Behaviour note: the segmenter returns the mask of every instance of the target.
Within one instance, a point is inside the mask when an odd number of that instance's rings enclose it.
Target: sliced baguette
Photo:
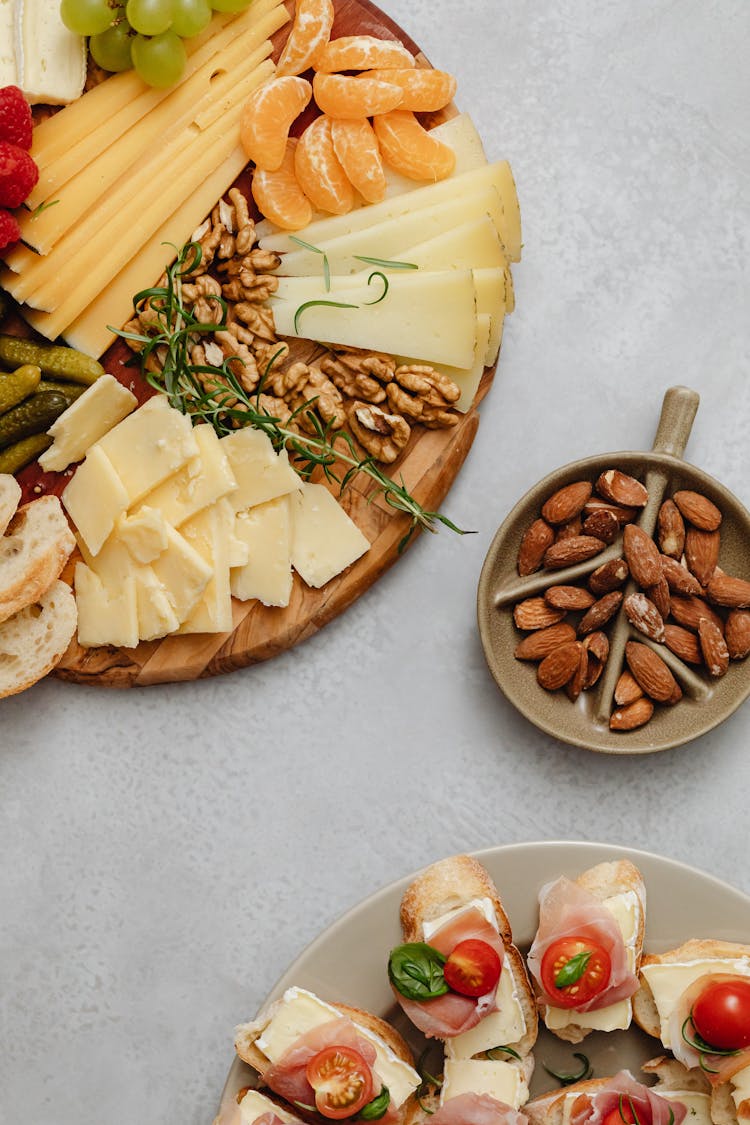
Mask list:
[[[562,1125],[564,1114],[564,1107],[567,1096],[571,1094],[587,1094],[593,1097],[599,1090],[605,1088],[611,1080],[610,1078],[599,1078],[581,1081],[567,1086],[562,1089],[557,1089],[533,1099],[524,1105],[523,1112],[529,1119],[531,1125]]]
[[[18,693],[33,685],[57,665],[67,649],[77,626],[77,610],[74,596],[69,586],[61,581],[54,581],[49,589],[32,605],[26,606],[12,617],[0,624],[0,699]]]
[[[505,948],[506,961],[510,964],[517,995],[523,1012],[527,1030],[522,1039],[510,1045],[523,1057],[531,1051],[536,1041],[538,1029],[538,1017],[533,991],[524,960],[512,940],[512,929],[497,889],[488,872],[475,858],[467,855],[457,855],[437,862],[426,869],[409,886],[402,899],[400,915],[405,943],[423,941],[423,923],[433,921],[448,912],[465,905],[474,899],[487,898],[493,903],[499,934]]]
[[[648,1074],[653,1074],[657,1076],[657,1082],[653,1088],[658,1093],[669,1096],[668,1091],[688,1091],[698,1093],[709,1094],[711,1090],[711,1085],[705,1073],[697,1068],[691,1070],[684,1066],[679,1060],[665,1056],[659,1056],[642,1064],[641,1069]]]
[[[7,527],[18,507],[22,495],[20,486],[11,474],[0,474],[0,536],[4,535]]]
[[[640,872],[629,860],[619,860],[599,864],[581,874],[575,881],[581,887],[602,903],[607,899],[623,893],[632,892],[636,895],[639,904],[638,919],[638,929],[635,942],[635,971],[637,975],[642,958],[645,927],[646,901],[646,888]],[[571,1021],[561,1028],[549,1029],[560,1039],[575,1044],[579,1043],[593,1030],[575,1023],[575,1013],[571,1013]],[[545,1005],[542,999],[539,1004],[543,1011]]]
[[[20,508],[10,520],[4,536],[0,537],[0,622],[4,621],[28,606],[34,605],[58,577],[75,546],[75,540],[59,500],[56,496],[45,496]]]

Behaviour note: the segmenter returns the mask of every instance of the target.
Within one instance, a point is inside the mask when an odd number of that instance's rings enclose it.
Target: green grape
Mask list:
[[[225,12],[238,12],[243,10],[249,6],[252,0],[211,0],[211,5],[214,11]]]
[[[83,36],[91,36],[101,34],[109,28],[115,17],[114,12],[107,0],[61,0],[60,7],[60,16],[65,26],[75,34]]]
[[[149,39],[139,34],[133,41],[132,48],[133,65],[140,77],[149,85],[162,88],[170,86],[179,80],[185,68],[187,57],[183,42],[171,29]]]
[[[168,30],[172,21],[172,0],[128,0],[126,7],[126,13],[129,23],[136,32],[148,36],[156,36]]]
[[[130,26],[127,21],[123,19],[100,34],[90,37],[89,48],[92,56],[97,64],[106,70],[116,72],[127,70],[132,67]]]
[[[209,0],[173,0],[172,30],[178,35],[184,38],[189,38],[201,32],[209,23],[212,17],[212,11]]]

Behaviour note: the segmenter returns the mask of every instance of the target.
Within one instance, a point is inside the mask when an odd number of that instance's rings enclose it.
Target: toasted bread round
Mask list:
[[[46,495],[22,507],[11,518],[4,536],[0,537],[0,623],[26,607],[34,604],[59,576],[76,543],[58,498]]]
[[[588,1094],[592,1096],[607,1085],[612,1080],[608,1078],[598,1078],[581,1081],[553,1091],[527,1102],[523,1107],[522,1111],[529,1119],[531,1125],[562,1125],[565,1100],[569,1094]]]
[[[51,587],[32,605],[26,606],[12,617],[0,624],[0,698],[18,693],[33,685],[57,665],[67,649],[76,629],[77,621],[76,602],[70,587],[60,581],[54,581]]]
[[[663,1093],[667,1097],[667,1091],[673,1090],[689,1091],[710,1094],[711,1086],[706,1074],[702,1070],[695,1068],[691,1070],[684,1066],[679,1060],[665,1056],[659,1056],[642,1064],[641,1069],[648,1074],[655,1074],[658,1080],[653,1089],[658,1093]]]
[[[0,474],[0,536],[4,535],[6,528],[17,509],[22,495],[20,486],[11,474]]]

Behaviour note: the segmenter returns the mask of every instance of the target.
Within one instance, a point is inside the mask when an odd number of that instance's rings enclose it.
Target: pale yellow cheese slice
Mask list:
[[[136,512],[148,508],[158,510],[166,522],[177,528],[199,512],[228,494],[237,490],[237,483],[224,449],[211,425],[201,424],[193,427],[192,435],[198,449],[197,455],[189,460],[185,465],[157,487],[148,493],[136,508]]]
[[[39,463],[44,471],[62,471],[85,456],[90,447],[114,426],[135,409],[138,399],[111,374],[105,374],[98,379],[53,423],[48,432],[53,439],[53,445],[40,456]]]
[[[277,455],[266,433],[248,426],[222,438],[219,444],[227,457],[238,488],[228,497],[235,512],[243,511],[300,489],[302,483],[300,477],[289,464],[287,451],[283,450]]]
[[[185,538],[171,526],[167,525],[167,549],[152,562],[151,567],[165,594],[178,621],[183,623],[197,605],[212,577],[213,571],[211,566]]]
[[[78,616],[78,642],[83,647],[95,647],[105,645],[129,648],[136,647],[139,639],[135,579],[131,576],[122,576],[115,587],[107,587],[98,576],[83,563],[78,563],[75,568],[74,582]]]
[[[121,480],[127,496],[127,506],[133,505],[175,472],[190,459],[198,455],[199,450],[189,417],[170,407],[165,396],[156,395],[107,433],[92,450],[98,450],[106,456]]]
[[[293,578],[291,564],[291,528],[290,501],[288,495],[237,513],[234,524],[234,535],[247,547],[247,563],[231,570],[231,591],[233,596],[242,601],[256,599],[268,606],[287,606],[290,600]]]
[[[179,627],[179,633],[230,632],[232,628],[232,616],[229,561],[229,542],[233,527],[234,514],[230,505],[226,499],[222,499],[193,517],[182,526],[181,533],[186,540],[211,568],[212,575],[198,603]]]
[[[81,537],[92,555],[96,555],[109,537],[119,516],[128,508],[128,491],[122,479],[100,445],[93,445],[62,494],[61,500]]]
[[[323,586],[364,554],[370,547],[370,543],[324,485],[305,483],[301,492],[295,493],[291,496],[292,530],[291,563],[306,585],[316,588]]]

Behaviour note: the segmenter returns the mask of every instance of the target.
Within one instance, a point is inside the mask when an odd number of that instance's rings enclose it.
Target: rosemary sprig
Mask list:
[[[289,240],[297,244],[304,249],[322,256],[323,262],[323,273],[326,292],[329,292],[331,287],[330,282],[330,265],[328,257],[325,251],[314,245],[305,241],[297,236],[290,235]]]
[[[39,204],[34,210],[30,212],[30,218],[36,218],[48,209],[60,203],[60,199],[53,199],[55,200],[45,201]]]
[[[397,546],[401,553],[417,529],[436,533],[440,524],[460,535],[469,534],[440,513],[427,510],[409,493],[404,481],[390,479],[371,456],[360,458],[353,437],[347,431],[322,422],[314,410],[314,399],[297,408],[286,423],[266,410],[261,401],[264,383],[284,350],[280,349],[273,355],[255,391],[249,393],[231,368],[237,357],[226,357],[221,365],[192,363],[191,350],[198,339],[226,327],[227,304],[221,297],[211,297],[222,309],[222,321],[218,324],[199,323],[182,299],[182,279],[200,266],[202,251],[199,243],[188,243],[179,250],[173,264],[167,269],[165,283],[139,292],[133,299],[136,310],[146,307],[155,315],[147,333],[133,333],[108,326],[113,333],[140,346],[139,357],[143,376],[154,389],[168,396],[172,407],[212,425],[220,437],[232,432],[239,426],[251,425],[267,434],[277,452],[285,448],[296,460],[296,466],[302,477],[309,477],[316,467],[343,492],[355,476],[363,474],[375,485],[367,501],[380,494],[391,508],[411,518],[408,530]],[[288,425],[302,412],[313,433],[298,433]]]
[[[583,1052],[574,1052],[573,1057],[579,1060],[580,1064],[580,1068],[578,1072],[557,1072],[545,1063],[542,1064],[545,1070],[552,1077],[558,1080],[562,1086],[567,1086],[592,1077],[593,1071],[589,1058]]]
[[[740,1053],[739,1049],[723,1049],[715,1048],[699,1034],[692,1020],[692,1009],[682,1024],[681,1035],[685,1043],[699,1053],[699,1066],[706,1074],[717,1074],[718,1070],[708,1065],[707,1058],[731,1057]]]
[[[396,260],[391,260],[361,255],[354,255],[354,258],[367,264],[378,266],[382,268],[415,270],[419,268],[419,264]]]
[[[487,1058],[493,1061],[498,1061],[498,1052],[500,1053],[499,1058],[501,1061],[506,1056],[510,1056],[521,1062],[521,1055],[514,1049],[508,1046],[498,1045],[487,1050],[486,1053]]]

